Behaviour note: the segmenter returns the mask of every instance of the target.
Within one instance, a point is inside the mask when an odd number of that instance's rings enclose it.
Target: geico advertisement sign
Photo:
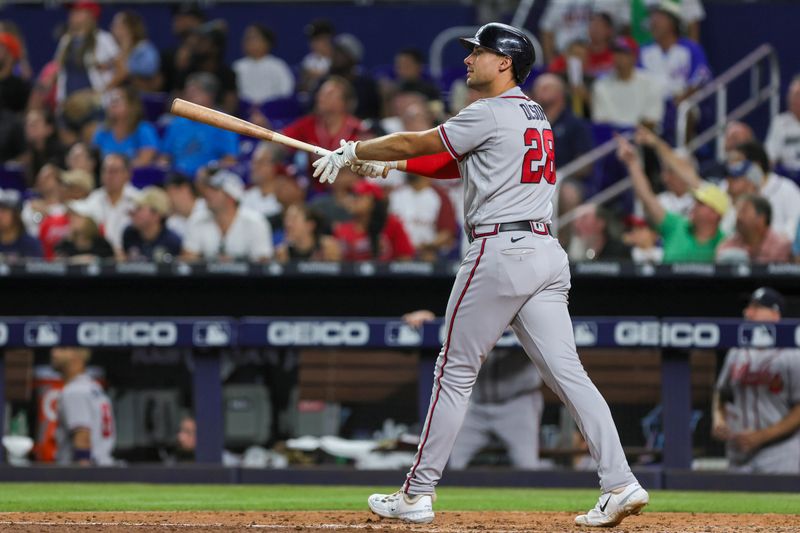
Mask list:
[[[362,346],[368,343],[370,335],[369,325],[365,322],[355,321],[347,321],[343,322],[337,321],[274,321],[267,326],[267,339],[269,344],[275,346],[290,346],[294,345],[317,346]]]
[[[614,342],[620,346],[653,346],[676,347],[716,347],[720,340],[720,330],[717,324],[709,323],[670,323],[662,324],[656,321],[621,321],[614,328]]]
[[[83,322],[78,325],[77,332],[78,343],[83,346],[171,346],[176,344],[178,336],[178,329],[176,323],[166,322]]]

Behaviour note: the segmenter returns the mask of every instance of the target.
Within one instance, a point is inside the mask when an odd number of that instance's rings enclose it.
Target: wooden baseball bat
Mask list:
[[[322,156],[329,154],[329,150],[289,137],[223,112],[181,99],[175,98],[172,103],[170,111],[174,115],[251,137],[281,144],[296,149]],[[383,173],[384,178],[390,169],[387,165]]]

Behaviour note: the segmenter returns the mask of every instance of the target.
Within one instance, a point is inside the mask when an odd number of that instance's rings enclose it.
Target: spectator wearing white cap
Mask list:
[[[239,176],[227,170],[220,170],[211,176],[203,192],[209,210],[202,215],[189,220],[183,243],[182,258],[189,260],[234,260],[265,261],[271,259],[274,254],[270,224],[259,214],[239,205],[244,195],[244,184]]]
[[[712,75],[703,48],[697,43],[682,36],[682,16],[680,6],[669,0],[662,0],[650,8],[650,27],[654,42],[641,48],[639,58],[642,68],[656,77],[663,90],[663,98],[676,106],[694,93],[703,85],[712,79]]]
[[[181,249],[181,240],[178,235],[166,227],[165,222],[170,210],[169,198],[164,190],[158,187],[151,186],[144,189],[141,195],[135,202],[131,223],[123,232],[123,247],[124,253],[120,259],[132,261],[145,261],[168,262],[180,255]]]
[[[42,257],[42,250],[40,242],[27,233],[21,218],[21,199],[18,191],[9,189],[5,190],[0,189],[0,262],[5,262],[9,259],[13,260],[34,257]]]

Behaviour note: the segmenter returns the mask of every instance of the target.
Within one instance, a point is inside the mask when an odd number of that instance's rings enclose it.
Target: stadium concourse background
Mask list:
[[[95,266],[54,264],[0,265],[0,317],[149,317],[222,316],[237,319],[244,317],[395,317],[414,309],[426,308],[442,315],[455,271],[453,263],[411,263],[398,264],[321,264],[257,265],[242,263],[183,265],[126,264]],[[789,318],[800,313],[800,269],[792,265],[740,267],[705,265],[637,266],[621,263],[575,263],[570,308],[574,316],[737,317],[754,288],[767,284],[787,295]],[[257,19],[277,31],[276,55],[297,65],[308,50],[303,28],[313,18],[329,18],[340,32],[354,32],[364,43],[364,65],[371,68],[391,64],[396,50],[411,46],[426,50],[435,36],[446,27],[476,24],[476,7],[464,2],[358,2],[210,2],[203,5],[209,18],[225,18],[231,36],[239,36],[247,24]],[[787,81],[800,67],[794,24],[800,17],[800,4],[792,1],[750,2],[708,0],[700,37],[714,72],[720,73],[762,43],[770,43],[778,50],[784,95]],[[179,356],[155,349],[128,359],[129,351],[99,349],[96,360],[117,389],[178,386],[181,406],[192,405],[192,379]],[[65,20],[65,12],[54,2],[1,4],[0,17],[14,20],[26,36],[31,64],[37,69],[51,59],[56,41],[47,33]],[[131,6],[145,17],[150,37],[161,49],[175,46],[170,24],[170,2],[105,5],[99,26],[107,28],[115,11]],[[654,405],[614,405],[625,445],[643,445],[640,420]],[[721,455],[721,449],[708,439],[708,396],[704,404],[695,406],[703,414],[693,443],[706,453]],[[359,406],[346,430],[363,430],[381,421],[379,408]],[[265,357],[257,366],[261,381],[274,385],[297,374],[274,372],[281,367]],[[417,405],[403,408],[402,402],[393,405],[397,420],[413,425],[417,420]],[[129,453],[130,460],[160,460],[156,445]],[[747,118],[762,139],[769,123],[765,113]],[[545,2],[537,2],[525,26],[535,28]],[[458,64],[462,54],[456,47],[447,49],[445,64]],[[551,401],[545,414],[545,423],[554,424],[558,408]],[[46,363],[47,349],[35,348],[35,362]],[[239,57],[239,46],[227,48],[228,63]],[[164,435],[158,446],[170,444],[174,435]],[[25,409],[22,401],[11,401],[12,410]],[[252,369],[247,370],[227,377],[234,381]],[[435,348],[421,354],[429,362]],[[429,390],[420,385],[422,398]],[[161,370],[152,372],[151,362]]]

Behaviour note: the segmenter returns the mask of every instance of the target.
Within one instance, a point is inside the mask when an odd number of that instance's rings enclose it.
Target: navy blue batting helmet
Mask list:
[[[475,46],[481,46],[498,54],[507,56],[511,58],[516,80],[520,85],[525,81],[529,74],[535,60],[535,51],[532,43],[525,33],[514,27],[500,23],[490,23],[481,27],[473,38],[460,38],[461,44],[471,52]]]

